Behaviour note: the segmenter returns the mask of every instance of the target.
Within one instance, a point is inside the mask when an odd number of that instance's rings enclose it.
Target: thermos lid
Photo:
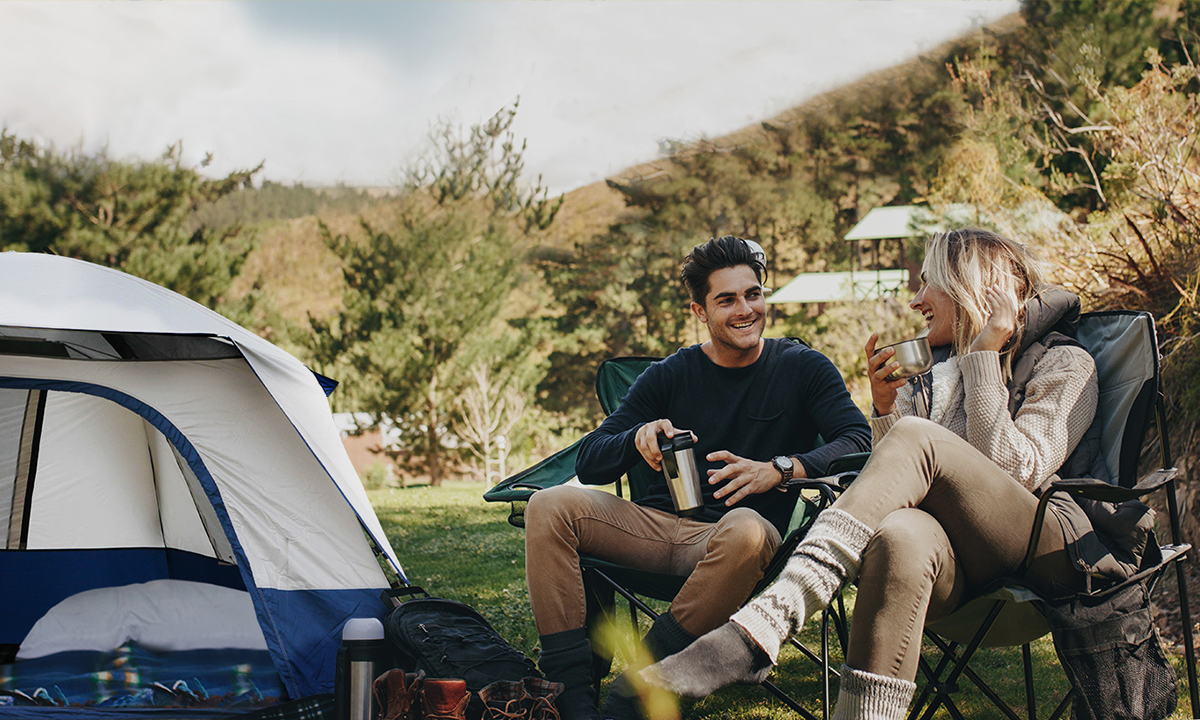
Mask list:
[[[380,640],[384,639],[384,629],[382,623],[377,618],[352,618],[345,623],[342,635],[342,641]]]
[[[679,430],[674,437],[668,438],[665,434],[660,432],[657,437],[660,451],[677,451],[693,447],[695,444],[695,437],[689,430]]]

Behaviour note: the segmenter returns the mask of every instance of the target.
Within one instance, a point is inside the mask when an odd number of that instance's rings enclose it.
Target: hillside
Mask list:
[[[307,313],[322,317],[336,309],[340,301],[340,278],[336,260],[319,237],[318,220],[323,221],[336,233],[353,232],[358,228],[360,213],[335,205],[318,213],[285,219],[267,220],[254,224],[260,243],[235,287],[235,295],[241,296],[256,288],[272,301],[282,316],[294,322],[306,323]],[[868,96],[884,92],[898,81],[945,58],[970,49],[981,33],[999,37],[1022,26],[1020,15],[1014,14],[968,35],[937,46],[901,64],[871,73],[855,82],[824,93],[772,117],[719,138],[703,139],[702,143],[726,149],[762,138],[764,126],[785,126],[801,118],[816,115],[859,102]],[[569,250],[579,242],[605,232],[611,225],[635,216],[638,212],[627,208],[622,193],[613,187],[658,178],[670,171],[670,163],[663,158],[630,167],[608,179],[586,185],[566,193],[561,211],[545,238],[547,246]],[[386,194],[376,192],[366,215],[377,218],[386,211]],[[301,189],[306,198],[313,191]]]

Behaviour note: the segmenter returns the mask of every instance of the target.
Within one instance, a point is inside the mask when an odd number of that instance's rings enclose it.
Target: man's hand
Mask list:
[[[779,486],[782,482],[781,473],[769,462],[759,462],[739,457],[727,451],[716,451],[707,456],[708,461],[728,463],[724,468],[709,471],[709,484],[727,483],[714,492],[714,499],[727,498],[724,505],[732,506],[751,494],[763,493]],[[795,464],[794,478],[806,477],[803,465],[798,460]]]
[[[661,471],[662,455],[658,445],[657,437],[660,432],[665,433],[667,437],[673,437],[678,433],[687,433],[694,434],[687,430],[677,430],[668,419],[661,419],[646,423],[635,433],[635,446],[646,461],[654,470]]]

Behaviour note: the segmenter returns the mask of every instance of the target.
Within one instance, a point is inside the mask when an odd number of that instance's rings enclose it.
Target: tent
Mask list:
[[[320,378],[287,353],[227,319],[171,291],[124,273],[81,261],[51,255],[0,252],[0,573],[0,649],[15,649],[49,609],[102,588],[151,586],[168,580],[246,592],[266,649],[290,698],[332,692],[335,654],[344,622],[351,617],[382,617],[385,609],[378,596],[389,584],[384,565],[407,581],[341,443]]]

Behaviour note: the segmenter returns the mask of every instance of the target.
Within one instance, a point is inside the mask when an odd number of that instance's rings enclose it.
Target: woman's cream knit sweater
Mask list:
[[[1098,387],[1094,361],[1085,349],[1069,345],[1050,347],[1037,363],[1026,387],[1026,396],[1014,420],[1008,409],[1009,393],[1002,376],[998,353],[993,351],[972,352],[961,357],[955,356],[935,366],[930,417],[969,442],[1032,492],[1038,490],[1063,463],[1090,426],[1097,405]],[[900,417],[916,414],[911,384],[906,384],[898,393],[895,409],[892,414],[870,418],[874,444],[878,442]]]

